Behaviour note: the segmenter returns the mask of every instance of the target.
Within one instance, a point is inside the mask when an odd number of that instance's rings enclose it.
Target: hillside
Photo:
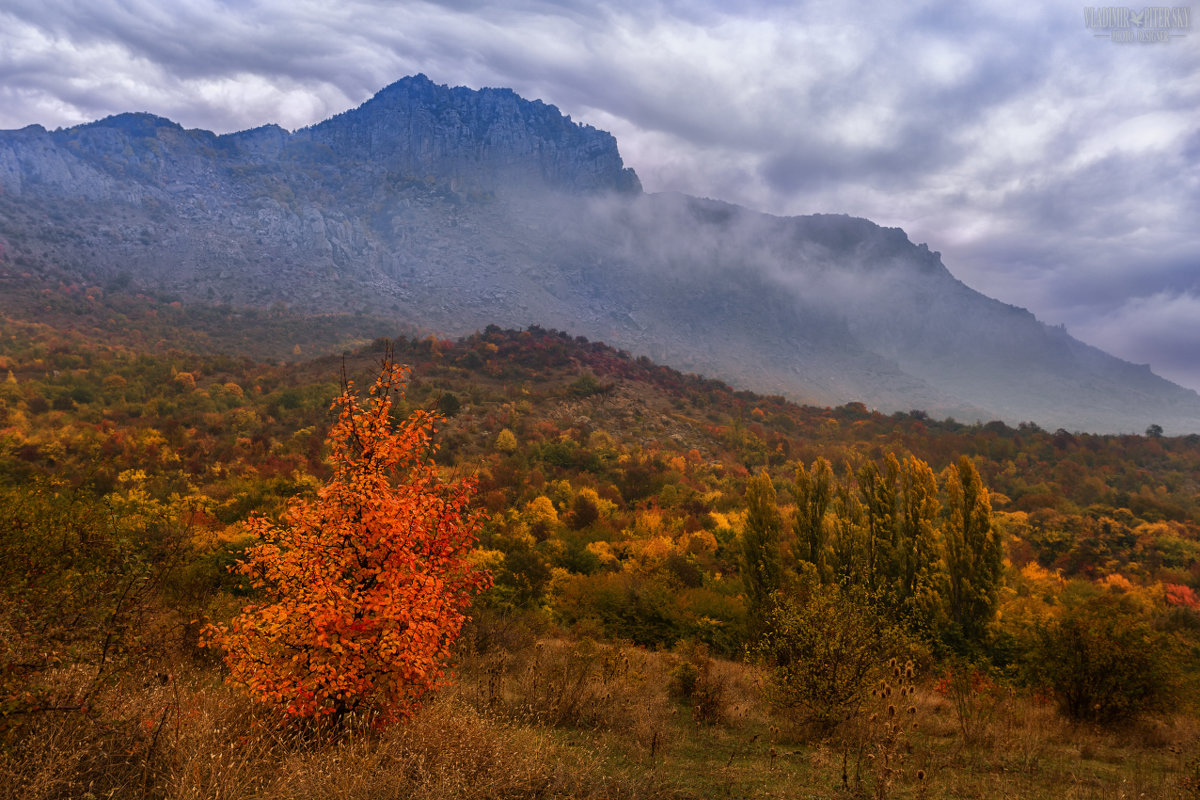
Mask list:
[[[1048,429],[1132,432],[1156,423],[1171,433],[1200,431],[1200,396],[1045,326],[1026,311],[983,296],[955,279],[934,250],[910,242],[903,231],[836,214],[778,218],[712,200],[642,192],[637,176],[624,167],[612,135],[574,123],[552,106],[525,100],[508,90],[448,88],[417,75],[387,87],[362,106],[292,134],[273,125],[220,136],[147,114],[126,114],[52,133],[36,126],[0,134],[0,278],[10,285],[130,286],[203,303],[387,316],[455,337],[492,324],[519,329],[534,324],[596,339],[675,367],[823,406],[859,401],[886,412],[915,410],[970,421],[1032,421]]]
[[[1193,437],[1104,436],[933,420],[920,413],[875,414],[860,404],[815,408],[741,390],[553,330],[488,328],[454,341],[402,330],[389,341],[368,339],[381,321],[357,316],[223,310],[65,285],[45,294],[20,297],[0,321],[0,551],[9,565],[0,584],[6,645],[0,689],[0,775],[16,797],[104,796],[375,797],[543,797],[886,796],[1108,797],[1121,785],[1148,796],[1186,796],[1197,776],[1195,688],[1200,677],[1200,451]],[[229,685],[212,651],[197,647],[204,621],[224,621],[258,594],[226,568],[246,552],[245,520],[308,497],[329,477],[329,404],[346,378],[366,386],[387,350],[412,368],[399,416],[423,407],[444,413],[436,458],[445,475],[476,478],[475,507],[486,516],[475,557],[494,577],[457,652],[456,680],[407,723],[383,734],[353,722],[338,731],[290,729]],[[971,455],[988,488],[1005,561],[993,619],[963,668],[940,627],[915,645],[914,731],[898,740],[861,714],[831,734],[815,733],[762,690],[768,672],[745,649],[757,639],[741,551],[751,523],[747,487],[764,468],[777,492],[783,586],[805,592],[798,471],[822,458],[832,461],[839,484],[887,462],[887,455],[927,462],[940,488],[961,454]],[[1175,692],[1137,709],[1134,720],[1076,722],[1059,707],[1038,643],[1058,622],[1097,609],[1108,619],[1106,646],[1131,660],[1138,646]],[[867,521],[833,508],[827,521],[865,532]],[[866,754],[909,762],[885,773]],[[871,675],[887,665],[873,653]]]

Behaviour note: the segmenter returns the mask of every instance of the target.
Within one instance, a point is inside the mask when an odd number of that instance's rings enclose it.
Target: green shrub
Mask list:
[[[698,667],[692,661],[683,661],[672,670],[670,688],[671,694],[675,699],[684,700],[690,700],[694,694],[700,675]]]
[[[1050,688],[1062,713],[1074,720],[1116,724],[1162,708],[1174,695],[1174,683],[1168,667],[1170,652],[1164,637],[1153,630],[1144,617],[1121,598],[1101,595],[1077,602],[1065,609],[1061,617],[1036,631],[1030,654],[1030,671],[1037,680]]]
[[[772,704],[823,735],[856,716],[873,684],[883,676],[889,659],[906,654],[909,649],[903,632],[865,602],[834,585],[812,586],[795,596],[776,593],[773,605],[765,616],[763,636],[751,648],[751,654],[770,671],[768,695]]]
[[[725,680],[717,671],[713,659],[709,657],[708,647],[701,643],[689,643],[678,646],[677,651],[684,659],[671,670],[670,693],[673,698],[687,702],[691,709],[693,719],[700,724],[720,724],[726,721],[727,688]]]

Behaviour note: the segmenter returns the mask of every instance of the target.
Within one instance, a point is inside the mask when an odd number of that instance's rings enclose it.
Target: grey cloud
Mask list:
[[[1146,296],[1133,297],[1120,307],[1108,313],[1078,322],[1077,329],[1098,345],[1135,363],[1149,363],[1164,377],[1192,387],[1200,386],[1200,357],[1195,344],[1200,340],[1200,292],[1180,292],[1162,291]],[[1193,268],[1200,269],[1200,263],[1194,263]]]

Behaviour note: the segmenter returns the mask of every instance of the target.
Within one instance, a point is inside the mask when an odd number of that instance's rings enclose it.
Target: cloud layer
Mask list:
[[[401,76],[423,71],[438,83],[509,87],[617,135],[623,155],[650,191],[674,190],[736,202],[777,214],[845,212],[904,228],[915,241],[928,241],[957,276],[987,294],[1027,308],[1096,345],[1200,390],[1200,80],[1200,30],[1160,44],[1115,44],[1085,28],[1082,7],[1000,2],[831,5],[757,0],[731,12],[715,2],[450,1],[439,3],[193,0],[10,0],[0,12],[0,128],[71,125],[127,110],[151,111],[189,126],[225,132],[273,122],[295,129],[356,105]]]

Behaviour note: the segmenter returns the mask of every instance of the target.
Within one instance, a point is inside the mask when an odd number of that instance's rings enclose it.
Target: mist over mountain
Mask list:
[[[388,86],[360,107],[294,133],[272,125],[221,136],[147,114],[124,114],[53,133],[37,126],[0,134],[0,277],[73,276],[103,285],[130,285],[176,294],[190,301],[381,313],[448,334],[464,334],[488,325],[552,327],[603,341],[676,367],[823,406],[856,401],[887,411],[918,409],[964,420],[1033,421],[1046,428],[1136,432],[1155,422],[1172,434],[1200,431],[1200,396],[1038,322],[1028,311],[985,297],[954,278],[935,251],[910,242],[903,231],[836,214],[779,218],[709,199],[644,193],[609,133],[573,123],[552,105],[524,100],[508,89],[448,88],[419,75]]]

